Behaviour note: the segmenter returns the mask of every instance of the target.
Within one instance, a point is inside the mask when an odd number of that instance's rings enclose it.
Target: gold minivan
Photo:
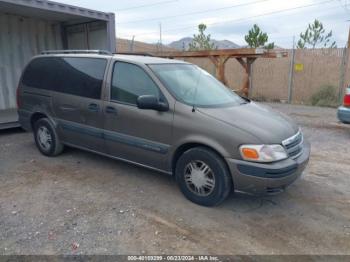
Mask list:
[[[239,96],[222,84],[212,76],[197,66],[186,62],[139,55],[115,55],[98,51],[55,51],[42,54],[33,58],[25,68],[21,78],[18,90],[18,110],[20,123],[24,129],[33,131],[36,144],[41,153],[48,156],[55,156],[61,153],[65,146],[71,146],[156,170],[175,177],[183,194],[190,200],[198,204],[208,206],[217,205],[227,198],[232,190],[256,194],[277,193],[282,191],[300,176],[307,164],[310,153],[310,144],[306,142],[300,129],[291,119],[264,106]]]

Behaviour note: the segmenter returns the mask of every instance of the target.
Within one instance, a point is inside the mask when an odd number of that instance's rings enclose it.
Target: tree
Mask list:
[[[336,48],[336,42],[331,40],[332,38],[332,31],[326,33],[326,31],[323,25],[319,20],[315,19],[313,23],[308,25],[308,27],[305,32],[300,34],[300,38],[297,44],[297,47],[301,49],[311,47],[309,48],[315,49],[316,47],[331,48]]]
[[[267,33],[264,33],[257,24],[254,24],[252,28],[253,29],[250,29],[248,33],[245,37],[245,41],[247,42],[249,47],[254,48],[265,47],[263,48],[269,49],[273,49],[274,47],[274,43],[269,43],[266,45],[265,45],[268,41],[268,37]]]
[[[209,50],[212,50],[217,48],[214,43],[211,42],[211,34],[205,35],[204,31],[205,31],[207,27],[205,24],[201,24],[199,25],[198,26],[199,34],[197,35],[193,35],[193,39],[192,41],[189,45],[189,51]]]

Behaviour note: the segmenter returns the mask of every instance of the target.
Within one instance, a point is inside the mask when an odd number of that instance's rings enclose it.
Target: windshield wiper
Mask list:
[[[240,105],[247,104],[251,102],[251,100],[245,97],[241,96],[240,96],[244,101],[245,102],[241,102]]]

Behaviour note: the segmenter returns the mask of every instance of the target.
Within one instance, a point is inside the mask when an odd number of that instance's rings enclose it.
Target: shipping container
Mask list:
[[[17,121],[16,102],[16,90],[22,70],[30,58],[46,50],[89,49],[107,50],[111,52],[115,52],[116,45],[115,30],[115,17],[113,13],[107,13],[50,1],[42,0],[0,0],[0,129],[18,125]]]

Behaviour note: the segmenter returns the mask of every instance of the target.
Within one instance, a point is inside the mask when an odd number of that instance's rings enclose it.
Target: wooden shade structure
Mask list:
[[[208,58],[212,61],[215,66],[216,70],[216,78],[226,85],[227,81],[225,75],[225,65],[229,58],[235,58],[241,64],[245,71],[244,83],[241,89],[243,94],[248,98],[249,92],[250,81],[251,73],[251,67],[254,62],[257,58],[274,58],[287,57],[289,53],[282,51],[278,51],[262,49],[244,48],[238,49],[223,49],[219,50],[197,51],[171,52],[165,52],[155,54],[159,57],[170,58],[193,58],[197,57]]]

